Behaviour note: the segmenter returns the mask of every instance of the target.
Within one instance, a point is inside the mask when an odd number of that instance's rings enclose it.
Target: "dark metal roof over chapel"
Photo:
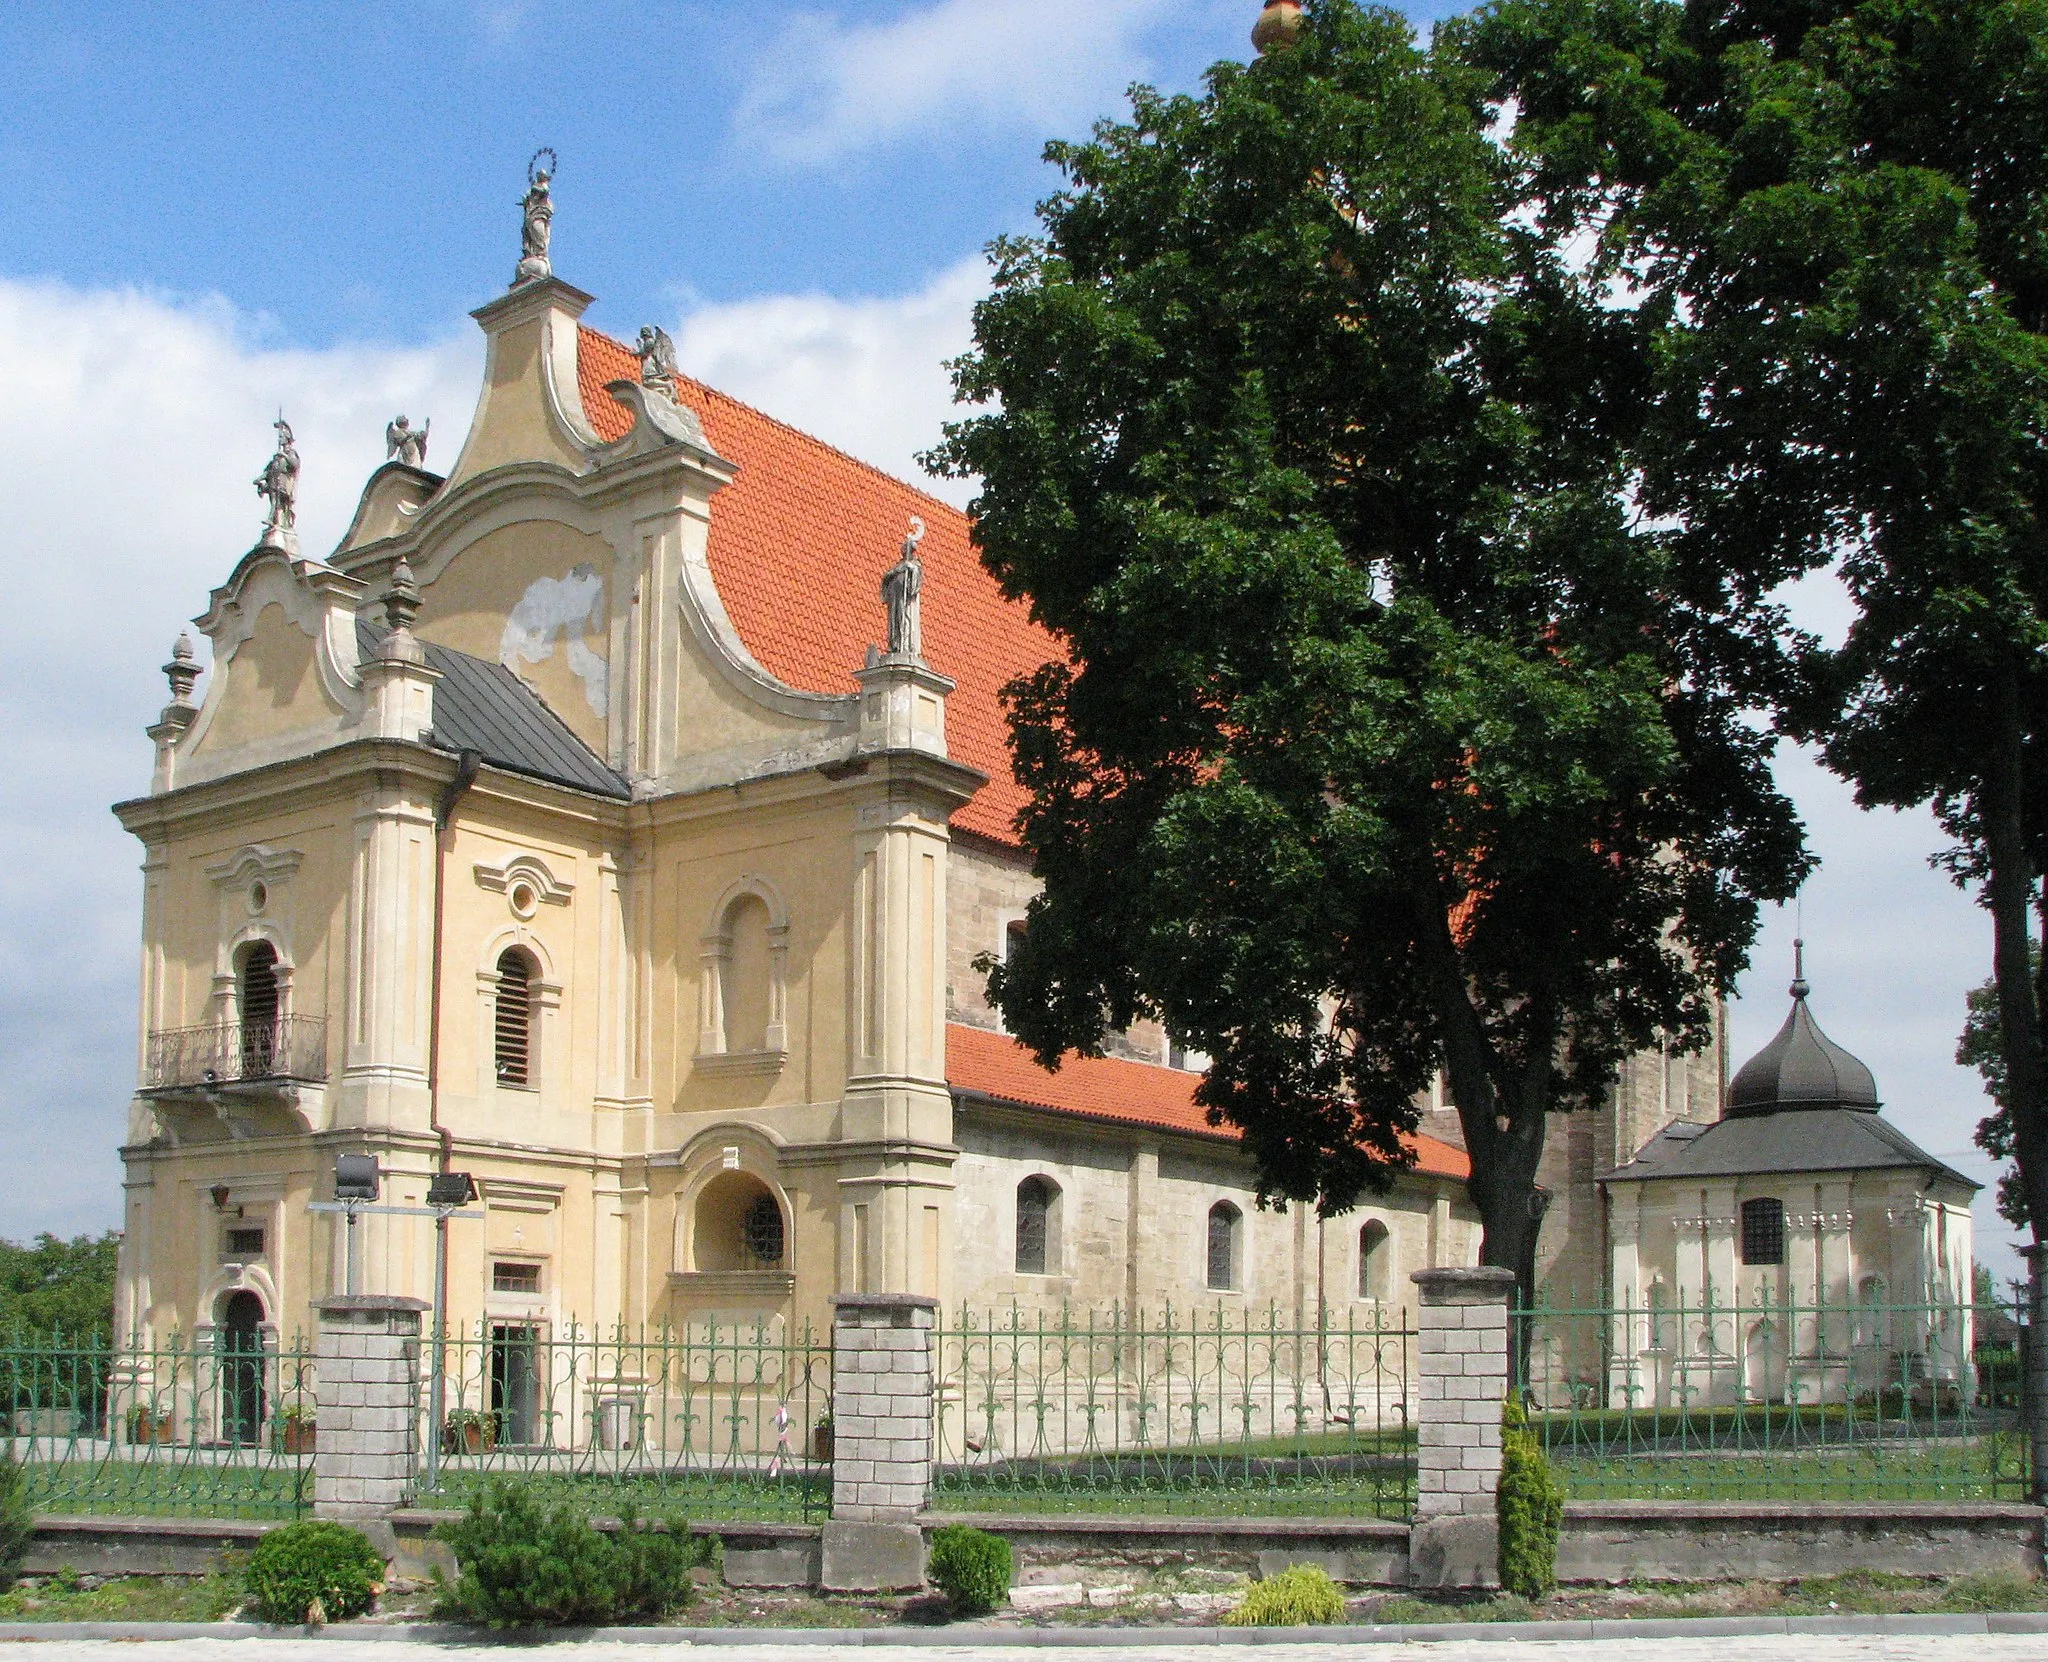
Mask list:
[[[1873,1073],[1864,1063],[1826,1037],[1812,1017],[1807,1001],[1811,989],[1803,974],[1803,942],[1798,945],[1794,980],[1789,990],[1794,1004],[1777,1035],[1738,1071],[1728,1089],[1727,1115],[1736,1118],[1792,1110],[1846,1109],[1876,1114],[1880,1105]]]

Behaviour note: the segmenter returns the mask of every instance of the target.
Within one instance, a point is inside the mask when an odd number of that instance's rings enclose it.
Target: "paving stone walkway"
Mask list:
[[[1534,1652],[1577,1662],[2037,1662],[2048,1653],[2048,1638],[2038,1634],[1900,1635],[1806,1633],[1787,1636],[1717,1636],[1582,1640]],[[330,1637],[313,1643],[293,1636],[238,1639],[191,1638],[148,1641],[140,1651],[136,1640],[37,1639],[16,1655],[45,1662],[259,1662],[290,1657],[315,1662],[393,1662],[416,1651],[439,1662],[503,1662],[509,1647]],[[1374,1662],[1503,1662],[1504,1656],[1530,1657],[1529,1642],[1512,1640],[1503,1638],[1381,1645],[1266,1643],[1247,1653],[1230,1646],[1200,1654],[1256,1656],[1260,1662],[1333,1662],[1369,1658]],[[721,1644],[693,1648],[720,1662],[820,1662],[853,1656],[856,1647],[808,1644]],[[518,1655],[544,1654],[565,1662],[647,1662],[649,1644],[592,1641],[517,1646]],[[929,1662],[1016,1662],[1017,1646],[929,1646],[908,1653]],[[1168,1644],[1107,1648],[1094,1653],[1123,1662],[1187,1662],[1193,1647]]]

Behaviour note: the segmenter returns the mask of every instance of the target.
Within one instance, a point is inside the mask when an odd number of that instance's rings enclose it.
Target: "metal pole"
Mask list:
[[[445,1402],[445,1314],[447,1287],[447,1214],[438,1214],[435,1223],[435,1293],[433,1338],[430,1383],[430,1403],[426,1463],[426,1488],[431,1493],[439,1490],[438,1472]]]
[[[357,1226],[357,1209],[355,1203],[347,1203],[346,1214],[345,1292],[351,1297],[360,1293],[360,1271]]]

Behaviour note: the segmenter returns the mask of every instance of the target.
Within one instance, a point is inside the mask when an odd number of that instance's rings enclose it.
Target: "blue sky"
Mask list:
[[[280,401],[299,428],[308,549],[340,534],[389,415],[404,407],[453,447],[473,401],[479,354],[467,311],[502,291],[517,255],[517,200],[535,147],[558,150],[556,271],[599,296],[590,320],[628,337],[646,320],[672,328],[686,369],[904,475],[947,413],[943,359],[963,349],[987,240],[1024,229],[1053,181],[1039,147],[1116,111],[1131,80],[1187,89],[1218,56],[1244,57],[1257,0],[819,0],[810,6],[715,3],[310,5],[36,5],[1,6],[0,450],[17,468],[0,498],[0,552],[11,586],[0,646],[11,777],[0,791],[0,1127],[16,1176],[0,1190],[0,1235],[106,1227],[118,1213],[117,1144],[133,1076],[137,853],[105,808],[148,784],[146,725],[165,696],[157,665],[257,529],[251,487]],[[1894,1118],[1932,1152],[1988,1178],[1968,1139],[1983,1099],[1950,1060],[1965,989],[1985,975],[1989,943],[1982,915],[1925,866],[1938,837],[1925,815],[1867,816],[1805,759],[1782,768],[1826,861],[1804,908],[1819,1019],[1875,1067]],[[1793,920],[1773,914],[1733,1019],[1738,1058],[1763,1043],[1782,1017]],[[1803,616],[1838,626],[1841,602],[1821,583],[1798,597]],[[1988,1204],[1978,1207],[1983,1256],[2009,1269]]]

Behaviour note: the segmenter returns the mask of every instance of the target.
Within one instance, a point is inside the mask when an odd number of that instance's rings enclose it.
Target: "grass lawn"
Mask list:
[[[1838,1445],[1800,1450],[1650,1455],[1601,1455],[1589,1449],[1553,1450],[1550,1459],[1568,1500],[1639,1499],[1744,1500],[1748,1499],[1954,1501],[2025,1500],[2028,1486],[2024,1450],[1989,1441]]]
[[[22,1467],[30,1508],[44,1515],[115,1515],[289,1520],[311,1507],[312,1471],[294,1461],[273,1464],[205,1463],[158,1458],[30,1462]]]
[[[97,1621],[213,1622],[223,1620],[243,1603],[244,1594],[239,1574],[215,1574],[202,1577],[161,1577],[139,1576],[87,1580],[62,1570],[55,1575],[25,1582],[0,1596],[0,1621],[74,1622]]]
[[[751,1474],[711,1477],[700,1474],[451,1471],[444,1468],[440,1490],[419,1495],[419,1505],[432,1508],[458,1509],[499,1481],[513,1483],[547,1502],[567,1501],[595,1514],[614,1514],[627,1503],[646,1514],[676,1513],[694,1520],[820,1522],[830,1513],[831,1483],[829,1468],[778,1480]]]

